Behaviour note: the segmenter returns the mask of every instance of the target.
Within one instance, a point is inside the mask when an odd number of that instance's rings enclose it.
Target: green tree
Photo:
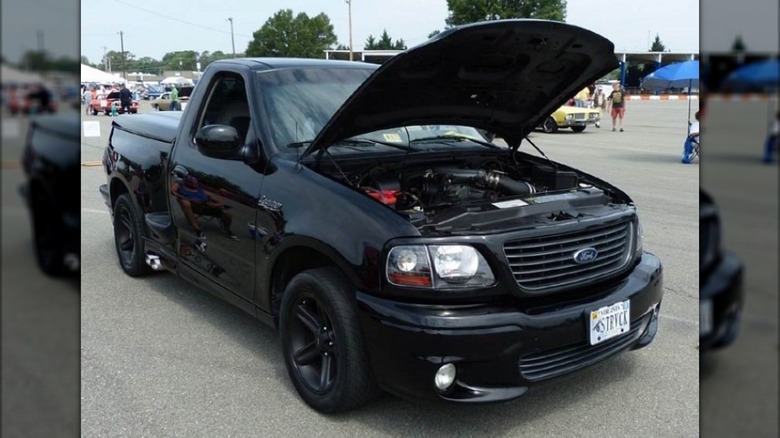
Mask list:
[[[658,34],[656,34],[655,38],[649,50],[649,51],[654,52],[665,52],[666,48],[664,44],[662,43]]]
[[[198,55],[197,52],[190,50],[186,50],[182,51],[169,52],[164,55],[161,61],[161,67],[165,70],[189,70],[193,71],[196,70],[196,60]]]
[[[162,68],[162,64],[159,60],[146,56],[144,56],[134,61],[127,71],[154,74],[159,74]]]
[[[349,47],[347,45],[341,44],[337,44],[335,50],[349,50]]]
[[[331,48],[337,41],[330,19],[323,13],[310,18],[305,12],[294,16],[291,8],[279,11],[267,20],[260,29],[253,33],[253,39],[249,44],[246,50],[246,55],[252,57],[289,57],[324,58],[324,50]]]
[[[79,74],[80,72],[80,61],[73,58],[67,57],[60,57],[53,60],[49,63],[48,70],[52,71],[61,72],[66,72],[70,73]]]
[[[112,72],[122,72],[122,55],[120,51],[111,50],[105,54],[105,57],[97,67],[105,71],[109,71],[109,67]],[[126,61],[126,70],[129,72],[136,56],[130,52],[125,51]]]
[[[407,48],[405,43],[402,38],[393,42],[391,38],[385,29],[377,41],[373,35],[370,35],[367,39],[366,44],[364,48],[366,50],[404,50]]]
[[[430,39],[442,32],[438,29],[433,31],[429,34],[428,33],[428,38]]]
[[[48,71],[50,66],[51,61],[48,55],[45,51],[30,50],[25,52],[22,56],[21,65],[22,66],[29,70],[38,71]]]
[[[456,26],[475,22],[515,18],[528,18],[561,21],[565,21],[566,13],[566,0],[447,0],[449,15],[445,21],[448,26]]]
[[[745,52],[746,50],[746,46],[743,40],[741,35],[737,35],[734,42],[732,46],[732,51],[735,52]]]
[[[82,55],[80,57],[80,63],[94,67],[95,65],[92,64],[86,56]]]

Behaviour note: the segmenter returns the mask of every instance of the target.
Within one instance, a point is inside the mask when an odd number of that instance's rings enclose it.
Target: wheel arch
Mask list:
[[[337,251],[321,242],[305,238],[297,238],[298,241],[278,250],[278,254],[268,265],[265,287],[265,296],[261,297],[274,317],[274,325],[278,328],[278,318],[283,294],[287,285],[294,276],[306,270],[322,267],[331,267],[339,271],[354,289],[361,284],[359,277],[349,262],[340,255]]]

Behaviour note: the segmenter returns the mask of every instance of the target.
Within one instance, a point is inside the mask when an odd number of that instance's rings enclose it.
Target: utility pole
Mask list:
[[[120,47],[122,59],[122,74],[124,79],[126,79],[126,58],[123,43],[123,31],[119,31],[120,39]]]
[[[111,73],[110,59],[107,56],[107,48],[109,47],[103,46],[104,51],[103,64],[105,70],[109,73]]]
[[[348,11],[349,33],[349,60],[353,62],[353,54],[352,31],[351,8],[351,1],[353,0],[345,0],[348,5]]]
[[[237,58],[236,57],[235,45],[234,38],[233,19],[234,18],[230,17],[226,20],[230,22],[231,34],[231,40],[232,46],[233,58]]]

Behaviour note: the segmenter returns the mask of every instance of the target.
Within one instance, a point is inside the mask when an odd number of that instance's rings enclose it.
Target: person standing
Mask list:
[[[593,99],[593,104],[595,109],[597,109],[599,116],[598,120],[595,124],[596,128],[600,128],[600,120],[602,116],[602,111],[605,107],[606,97],[602,89],[597,87],[594,94]]]
[[[590,91],[589,91],[588,87],[584,87],[575,97],[576,106],[579,107],[587,107],[587,103],[589,99],[590,95]]]
[[[120,96],[121,111],[126,114],[130,114],[130,108],[132,104],[132,92],[127,88],[125,84],[122,84],[119,92]]]
[[[91,110],[91,105],[93,96],[92,91],[88,88],[90,87],[85,87],[83,93],[83,100],[85,107],[85,114],[90,114]]]
[[[171,111],[175,111],[179,110],[178,101],[178,88],[174,86],[172,88],[170,96],[171,100],[170,109]]]
[[[619,120],[618,124],[620,132],[624,132],[623,126],[623,122],[626,106],[626,98],[625,91],[622,89],[621,84],[617,82],[613,84],[613,90],[607,98],[608,104],[608,112],[610,113],[612,121],[612,132],[616,132],[616,122],[618,118]]]

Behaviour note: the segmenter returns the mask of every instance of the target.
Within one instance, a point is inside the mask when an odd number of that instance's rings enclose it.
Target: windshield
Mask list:
[[[313,68],[309,69],[291,69],[263,72],[258,75],[261,93],[274,143],[281,153],[299,154],[306,148],[349,97],[372,73],[372,69]],[[330,153],[337,154],[395,151],[399,150],[418,151],[468,146],[473,147],[485,147],[474,143],[487,140],[473,127],[450,125],[411,125],[365,133],[336,143],[329,148]]]
[[[309,69],[290,69],[259,73],[260,88],[274,143],[282,153],[290,152],[285,148],[288,144],[313,140],[338,109],[363,81],[372,73],[372,69],[338,68],[329,69],[317,68]]]

